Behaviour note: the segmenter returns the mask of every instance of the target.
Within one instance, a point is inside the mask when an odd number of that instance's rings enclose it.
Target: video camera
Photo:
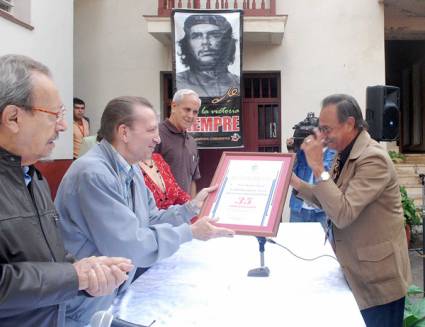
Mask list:
[[[288,150],[293,150],[294,152],[298,152],[302,143],[307,136],[313,134],[314,134],[314,128],[318,127],[319,123],[319,118],[315,116],[313,112],[309,112],[304,120],[300,122],[293,126],[294,131],[293,138],[294,141],[292,146],[288,146]]]

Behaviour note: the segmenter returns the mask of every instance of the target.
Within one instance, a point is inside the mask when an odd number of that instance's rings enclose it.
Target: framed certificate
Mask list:
[[[289,186],[295,154],[251,152],[223,152],[222,156],[212,181],[211,185],[219,185],[218,190],[207,197],[199,216],[206,216],[215,217],[219,219],[215,225],[232,229],[238,234],[272,237],[276,236]]]

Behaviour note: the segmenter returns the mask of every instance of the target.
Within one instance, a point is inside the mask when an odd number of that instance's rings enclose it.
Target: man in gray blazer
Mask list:
[[[405,297],[411,276],[399,186],[394,166],[385,149],[370,137],[358,103],[352,96],[342,94],[330,95],[322,101],[322,108],[319,121],[319,131],[305,139],[302,145],[309,165],[314,173],[315,185],[309,185],[293,174],[291,184],[299,193],[300,197],[323,208],[330,220],[328,233],[331,237],[331,241],[348,283],[355,297],[367,326],[391,327],[402,326]],[[337,157],[330,172],[325,171],[323,164],[323,149],[325,145],[338,151]]]

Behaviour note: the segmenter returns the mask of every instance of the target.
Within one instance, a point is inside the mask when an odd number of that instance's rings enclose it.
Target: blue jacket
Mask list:
[[[293,170],[296,175],[304,181],[309,182],[310,177],[312,173],[312,171],[308,165],[304,152],[305,151],[299,150],[296,155],[296,163]],[[329,171],[332,165],[332,163],[336,153],[336,151],[329,148],[325,150],[323,161],[324,159],[324,166],[326,171]],[[300,212],[303,204],[303,200],[295,195],[292,191],[290,202],[290,207],[291,211]],[[313,209],[316,213],[323,211],[320,209]]]
[[[145,185],[143,177],[137,164],[132,167],[137,170],[133,179],[135,192],[134,197],[135,213],[128,207],[125,192],[118,176],[118,158],[112,147],[107,141],[103,140],[95,146],[86,154],[73,163],[60,184],[55,203],[62,219],[62,231],[66,249],[79,258],[91,256],[118,256],[130,258],[136,267],[147,267],[159,260],[170,256],[179,249],[180,244],[192,240],[191,227],[187,223],[195,214],[185,205],[178,205],[172,206],[166,210],[159,210],[151,193]],[[82,326],[89,323],[90,318],[96,311],[109,309],[115,294],[107,296],[92,298],[77,298],[68,304],[66,326]],[[127,282],[121,289],[125,289],[132,279],[134,273],[132,271]]]

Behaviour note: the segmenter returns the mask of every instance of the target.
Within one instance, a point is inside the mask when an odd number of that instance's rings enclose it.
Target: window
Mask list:
[[[31,0],[21,0],[17,1],[13,0],[0,0],[0,17],[10,21],[33,31],[34,27],[30,25],[31,15],[30,16],[31,8]]]
[[[6,12],[10,13],[12,12],[13,4],[13,0],[0,0],[0,10],[6,11]]]

